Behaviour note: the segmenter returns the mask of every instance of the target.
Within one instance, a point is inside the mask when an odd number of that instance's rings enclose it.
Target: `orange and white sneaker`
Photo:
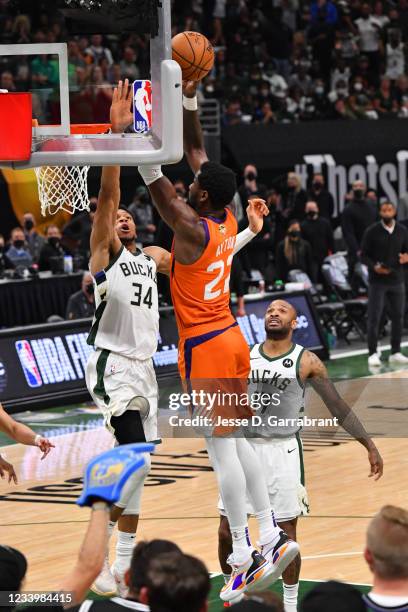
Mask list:
[[[273,570],[269,576],[267,582],[264,586],[270,585],[277,581],[281,576],[283,572],[295,557],[299,554],[300,550],[298,543],[290,539],[288,535],[283,531],[281,531],[279,541],[275,544],[270,544],[262,545],[260,551],[261,555],[271,563]]]
[[[273,571],[273,567],[271,563],[260,554],[257,550],[253,550],[247,562],[243,564],[236,564],[231,554],[226,562],[231,565],[232,571],[230,579],[222,588],[220,594],[220,598],[224,601],[236,603],[240,600],[245,592],[259,587],[270,575]]]

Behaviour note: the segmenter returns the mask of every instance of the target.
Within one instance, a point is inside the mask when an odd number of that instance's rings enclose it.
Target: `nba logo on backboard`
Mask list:
[[[27,340],[20,340],[15,342],[16,349],[18,354],[23,371],[27,382],[29,386],[33,388],[42,386],[42,381],[41,376],[39,371],[30,345]]]
[[[138,133],[144,133],[150,130],[152,123],[152,106],[151,83],[149,80],[136,80],[133,84],[133,101],[134,123],[134,130]]]

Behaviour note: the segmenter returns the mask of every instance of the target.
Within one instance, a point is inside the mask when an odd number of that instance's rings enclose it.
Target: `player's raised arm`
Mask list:
[[[120,201],[120,166],[107,166],[102,168],[101,184],[98,199],[98,203],[94,218],[90,240],[91,252],[91,272],[95,274],[107,266],[110,260],[120,249],[122,245],[115,231],[115,223]],[[110,119],[113,133],[122,133],[128,125],[133,121],[131,110],[132,89],[127,78],[124,82],[120,81],[118,87],[114,89],[110,114]]]
[[[203,135],[197,107],[196,89],[198,83],[194,81],[183,81],[183,136],[184,150],[188,163],[194,174],[196,174],[204,162],[209,160],[205,148]]]
[[[383,475],[383,460],[375,444],[356,415],[346,402],[341,398],[329,377],[326,368],[320,359],[313,353],[309,351],[305,351],[302,356],[300,366],[300,375],[303,380],[309,379],[313,388],[323,400],[332,415],[337,418],[340,425],[352,436],[366,448],[371,469],[370,474],[376,481]]]
[[[149,190],[154,205],[165,222],[174,232],[176,240],[176,248],[181,247],[188,253],[189,257],[194,258],[200,255],[205,245],[205,231],[199,216],[196,211],[178,196],[174,187],[167,177],[163,176],[160,166],[139,166],[139,171],[145,183]]]
[[[248,205],[246,210],[248,221],[248,227],[237,234],[233,253],[236,254],[258,234],[263,229],[263,218],[269,214],[268,207],[263,199],[259,198],[253,198],[248,201]]]

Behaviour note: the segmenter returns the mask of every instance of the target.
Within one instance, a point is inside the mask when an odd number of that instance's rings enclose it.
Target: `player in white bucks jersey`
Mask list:
[[[292,539],[296,540],[297,517],[310,512],[305,488],[302,443],[299,435],[304,407],[305,384],[309,379],[312,386],[321,397],[332,415],[337,417],[340,425],[366,448],[370,465],[370,475],[377,479],[381,477],[383,469],[382,459],[375,445],[354,413],[339,395],[329,378],[325,366],[315,354],[294,343],[292,337],[297,324],[297,312],[290,303],[283,300],[275,300],[269,305],[265,315],[266,341],[254,346],[251,351],[251,367],[249,383],[249,391],[257,419],[244,431],[258,456],[268,485],[270,499],[278,524]],[[298,586],[301,560],[299,554],[282,574],[285,612],[297,612]],[[222,570],[227,574],[229,567],[226,560],[231,550],[231,536],[221,499],[218,506],[221,516],[219,530],[219,557]],[[247,503],[247,514],[253,513],[249,499]]]
[[[169,273],[170,253],[159,247],[148,247],[142,251],[136,247],[136,228],[132,215],[119,207],[120,197],[120,168],[115,166],[102,168],[101,186],[92,228],[90,269],[94,279],[96,307],[92,328],[87,341],[97,349],[89,358],[86,374],[87,387],[94,401],[103,414],[105,424],[114,436],[116,444],[157,440],[157,385],[152,360],[157,347],[159,315],[158,311],[157,272]],[[111,509],[110,534],[118,521],[118,539],[116,549],[116,559],[111,572],[107,555],[102,573],[94,583],[94,590],[103,594],[125,593],[124,574],[129,567],[139,515],[140,501],[143,484],[150,467],[150,456],[147,456],[145,467],[134,474],[127,483],[118,502]],[[114,91],[111,109],[111,124],[113,133],[122,133],[132,120],[131,105],[132,88],[126,80]]]

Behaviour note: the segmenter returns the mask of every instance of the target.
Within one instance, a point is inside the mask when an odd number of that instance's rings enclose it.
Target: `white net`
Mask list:
[[[36,174],[38,185],[38,192],[41,205],[41,215],[56,214],[60,209],[72,214],[77,211],[89,210],[89,203],[87,185],[87,177],[89,166],[43,166],[34,168]]]

